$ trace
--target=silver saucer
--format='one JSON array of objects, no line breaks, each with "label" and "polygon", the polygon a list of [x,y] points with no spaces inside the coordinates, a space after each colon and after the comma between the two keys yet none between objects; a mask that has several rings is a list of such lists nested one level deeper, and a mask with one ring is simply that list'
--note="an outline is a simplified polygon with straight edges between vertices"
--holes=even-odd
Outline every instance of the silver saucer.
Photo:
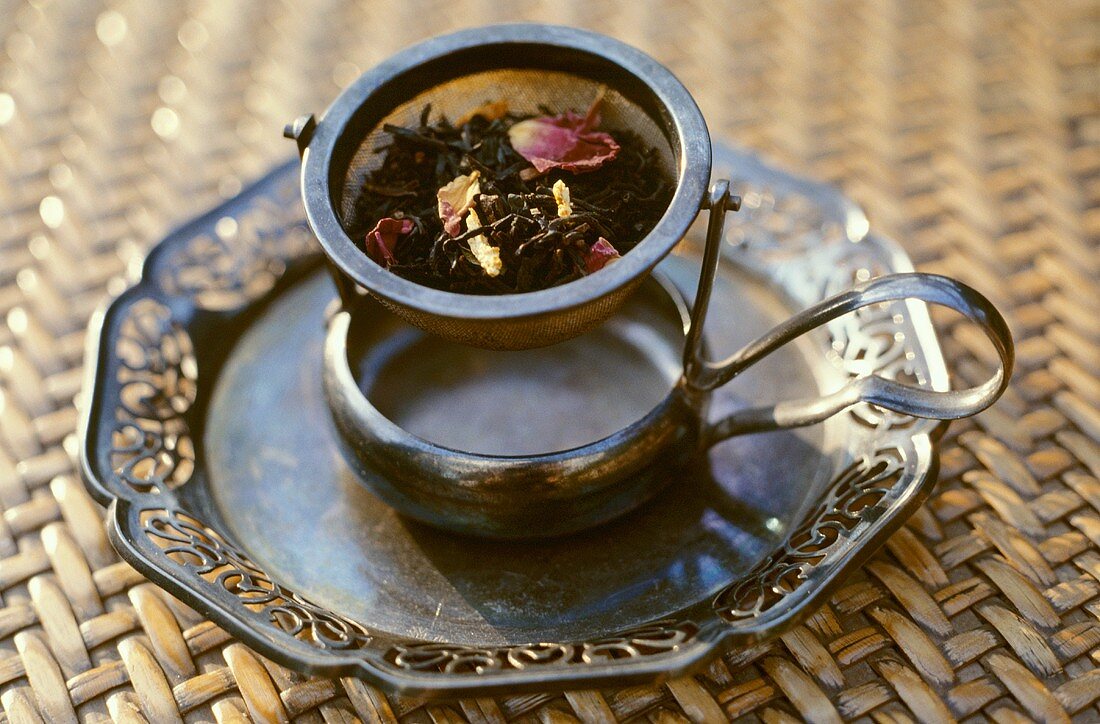
[{"label": "silver saucer", "polygon": [[[693,669],[721,651],[777,635],[814,609],[840,577],[867,557],[918,505],[934,484],[933,423],[862,406],[812,429],[737,438],[723,443],[643,508],[594,531],[535,544],[492,543],[445,534],[399,517],[356,484],[337,453],[319,383],[323,310],[336,293],[322,272],[298,202],[294,164],[276,170],[232,201],[171,235],[148,257],[142,280],[112,303],[92,326],[83,460],[88,487],[109,507],[110,536],[122,555],[146,575],[260,652],[303,672],[355,675],[402,691],[453,695],[620,685],[664,678]],[[780,173],[749,155],[718,147],[715,174],[730,174],[745,205],[727,226],[727,245],[708,324],[715,355],[732,350],[792,312],[869,276],[912,269],[909,261],[891,242],[869,235],[863,214],[831,189]],[[914,301],[865,310],[835,323],[756,367],[722,392],[712,411],[832,391],[850,376],[876,371],[945,390],[948,378],[924,305]],[[698,239],[694,234],[661,267],[690,297],[696,280]],[[523,405],[538,404],[522,381],[494,392]],[[625,404],[646,393],[611,374]],[[427,414],[413,402],[393,414]]]}]

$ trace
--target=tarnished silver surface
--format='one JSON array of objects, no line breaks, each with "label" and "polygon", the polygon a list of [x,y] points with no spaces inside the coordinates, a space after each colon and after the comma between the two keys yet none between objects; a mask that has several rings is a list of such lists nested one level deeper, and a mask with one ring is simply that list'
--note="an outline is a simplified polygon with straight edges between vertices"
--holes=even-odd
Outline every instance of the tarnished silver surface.
[{"label": "tarnished silver surface", "polygon": [[[551,438],[527,452],[506,425],[480,434],[501,438],[497,453],[486,453],[477,439],[461,446],[414,433],[378,409],[371,398],[384,393],[377,379],[417,342],[415,330],[392,323],[383,305],[369,299],[344,300],[345,308],[330,317],[322,355],[322,390],[338,434],[339,449],[362,484],[402,514],[452,532],[508,540],[541,538],[573,533],[606,522],[644,503],[677,476],[680,468],[716,444],[736,435],[767,433],[813,425],[860,404],[871,404],[897,413],[948,421],[977,414],[998,399],[1007,385],[1013,362],[1012,340],[1004,319],[986,298],[957,280],[929,274],[893,273],[861,281],[783,319],[763,333],[742,341],[737,351],[718,362],[708,354],[706,320],[720,263],[727,209],[736,210],[726,179],[713,183],[707,205],[710,212],[694,302],[659,273],[644,280],[625,311],[609,319],[580,342],[526,355],[529,379],[557,379],[557,389],[547,391],[552,400],[584,393],[604,368],[629,385],[683,344],[683,372],[646,385],[667,393],[649,406],[639,405],[617,425],[557,444]],[[998,370],[983,383],[967,390],[931,391],[870,369],[851,377],[837,389],[797,393],[776,403],[757,403],[708,421],[707,414],[714,392],[812,330],[856,311],[910,298],[952,307],[980,327],[999,354]],[[486,410],[511,407],[521,417],[512,424],[523,429],[525,416],[536,417],[548,405],[531,391],[500,389],[495,372],[497,357],[482,355],[476,366],[464,361],[471,355],[454,344],[440,348],[439,366],[422,367],[421,376],[407,378],[398,390],[454,386],[454,371],[444,363],[458,354],[471,377],[485,380],[482,396],[469,399],[450,423],[457,428],[477,427]],[[614,419],[615,405],[593,399],[589,409],[609,408],[607,418]],[[628,361],[616,360],[615,351],[631,346],[635,353]],[[733,316],[758,316],[747,304]],[[570,427],[576,414],[561,417],[559,425]],[[275,356],[271,351],[251,354],[261,359]]]},{"label": "tarnished silver surface", "polygon": [[[495,349],[522,349],[544,346],[574,337],[608,317],[682,238],[700,210],[711,168],[711,143],[705,120],[687,89],[663,66],[642,52],[611,37],[567,26],[539,24],[507,24],[465,29],[411,46],[370,69],[344,90],[314,125],[308,117],[291,123],[284,133],[295,139],[302,156],[301,186],[307,217],[333,269],[348,307],[355,301],[354,287],[365,289],[401,317],[433,334],[472,345]],[[433,112],[457,118],[489,96],[507,99],[514,111],[584,107],[597,91],[601,94],[600,108],[605,129],[630,129],[656,151],[674,184],[674,193],[656,226],[613,266],[563,285],[531,292],[483,297],[449,292],[420,285],[393,274],[369,260],[345,230],[342,217],[349,207],[349,189],[360,186],[364,170],[377,161],[378,132],[386,121],[406,125],[429,103]]]},{"label": "tarnished silver surface", "polygon": [[[358,675],[397,689],[455,695],[573,686],[594,687],[662,678],[691,669],[723,649],[776,635],[802,616],[894,529],[929,492],[935,466],[931,436],[937,424],[862,405],[813,429],[733,439],[713,449],[706,464],[683,476],[648,505],[609,526],[551,543],[505,546],[449,536],[400,519],[347,478],[322,415],[316,368],[279,363],[276,357],[318,361],[319,320],[332,293],[323,280],[307,277],[315,253],[296,204],[293,171],[288,165],[225,206],[173,234],[148,258],[142,282],[118,298],[99,320],[90,347],[89,400],[82,455],[88,485],[110,508],[110,533],[118,549],[141,571],[262,653],[301,670]],[[910,268],[894,245],[868,235],[863,216],[833,192],[768,169],[746,155],[716,148],[717,173],[731,173],[749,213],[729,219],[724,258],[709,317],[717,355],[794,310],[870,276]],[[828,392],[871,370],[939,390],[946,389],[946,371],[922,303],[893,303],[848,315],[737,379],[714,405],[714,414],[803,392]],[[238,219],[236,234],[218,236],[213,226],[226,215]],[[668,265],[692,268],[691,242]],[[247,350],[280,350],[262,359]]]},{"label": "tarnished silver surface", "polygon": [[[748,569],[779,539],[809,492],[806,482],[831,471],[822,456],[822,433],[745,438],[717,448],[708,463],[678,473],[664,496],[630,516],[584,534],[527,544],[486,542],[444,533],[403,518],[360,487],[340,456],[320,387],[323,311],[335,294],[328,280],[321,274],[281,297],[242,339],[218,381],[207,419],[206,444],[210,491],[232,535],[276,578],[373,629],[469,644],[511,644],[604,635],[672,613],[703,598]],[[507,406],[522,418],[538,416],[546,392],[518,377],[501,376],[499,388],[482,391],[490,398],[470,406],[436,410],[446,420],[425,420],[422,411],[392,409],[399,421],[432,435],[461,435],[444,429],[474,423],[500,447],[530,442],[527,432],[509,423]],[[784,313],[776,298],[764,288],[728,267],[723,279],[725,311],[746,313],[754,321],[737,330],[730,325],[716,342],[732,345]],[[770,368],[732,389],[721,401],[726,409],[743,405],[757,387],[778,393],[816,390],[811,348],[800,354],[792,350]],[[627,367],[600,370],[605,390],[590,405],[616,396],[635,420],[653,407],[652,390],[636,389],[631,378],[651,362],[632,354]],[[561,360],[568,374],[592,374],[585,336],[572,342],[578,353]],[[433,340],[428,344],[460,354],[467,365],[499,355]],[[683,256],[667,270],[690,288],[698,260]],[[414,368],[389,371],[416,397],[417,372]],[[567,415],[556,420],[559,427],[570,427],[578,417]],[[417,334],[404,323],[384,319],[379,322]],[[286,545],[307,530],[308,544]],[[571,383],[559,381],[559,395],[568,395]],[[554,501],[543,501],[550,526]],[[675,381],[665,378],[665,393]]]}]

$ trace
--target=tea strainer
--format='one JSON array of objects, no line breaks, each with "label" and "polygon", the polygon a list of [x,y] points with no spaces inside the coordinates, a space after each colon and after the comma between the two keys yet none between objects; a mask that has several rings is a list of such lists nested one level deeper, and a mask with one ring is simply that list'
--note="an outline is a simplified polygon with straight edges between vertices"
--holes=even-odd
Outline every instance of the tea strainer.
[{"label": "tea strainer", "polygon": [[[519,349],[543,346],[574,337],[608,317],[682,238],[705,203],[711,168],[711,141],[705,122],[689,92],[663,65],[628,45],[595,33],[565,27],[523,24],[478,28],[436,38],[404,50],[369,71],[344,90],[320,120],[305,115],[287,127],[286,134],[296,140],[302,156],[301,182],[307,217],[328,259],[346,308],[352,306],[363,288],[411,324],[454,341],[491,349]],[[541,291],[493,296],[459,294],[425,287],[392,273],[370,260],[345,228],[364,177],[382,161],[376,147],[385,139],[384,124],[415,125],[423,106],[430,104],[433,112],[454,119],[490,101],[505,100],[513,112],[538,114],[540,106],[557,110],[584,109],[601,87],[606,89],[601,106],[602,129],[630,129],[657,152],[666,173],[676,181],[675,192],[663,216],[647,236],[616,263],[582,279]]]}]

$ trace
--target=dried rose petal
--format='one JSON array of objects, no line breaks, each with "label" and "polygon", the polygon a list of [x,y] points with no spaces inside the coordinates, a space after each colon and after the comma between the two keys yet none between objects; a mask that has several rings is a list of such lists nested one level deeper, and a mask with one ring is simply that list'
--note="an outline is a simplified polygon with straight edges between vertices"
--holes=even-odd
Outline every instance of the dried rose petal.
[{"label": "dried rose petal", "polygon": [[620,146],[611,135],[593,130],[601,123],[598,108],[603,96],[601,91],[583,117],[571,111],[560,115],[539,117],[515,123],[508,131],[510,143],[516,151],[533,165],[540,174],[552,168],[560,168],[578,173],[595,170],[618,155]]},{"label": "dried rose petal", "polygon": [[490,122],[501,118],[507,114],[509,109],[508,105],[506,101],[500,100],[501,101],[487,102],[467,112],[458,118],[453,125],[460,127],[479,116]]},{"label": "dried rose petal", "polygon": [[461,233],[461,222],[463,217],[471,207],[474,199],[480,191],[479,172],[475,170],[467,175],[460,175],[437,191],[438,213],[446,232],[453,237]]},{"label": "dried rose petal", "polygon": [[606,239],[601,236],[589,249],[585,257],[586,267],[586,273],[591,274],[601,269],[620,258],[620,254]]},{"label": "dried rose petal", "polygon": [[387,268],[398,261],[394,255],[394,250],[400,237],[411,233],[415,227],[414,222],[409,218],[397,219],[387,217],[379,220],[373,229],[366,235],[365,246],[368,257],[377,263]]},{"label": "dried rose petal", "polygon": [[[498,248],[491,245],[484,235],[479,234],[469,239],[469,249],[488,276],[493,277],[497,276],[501,273],[502,265]],[[475,208],[470,207],[467,222],[468,231],[473,231],[483,226]]]},{"label": "dried rose petal", "polygon": [[563,180],[559,179],[553,184],[552,191],[557,207],[557,213],[559,217],[566,217],[572,214],[571,197],[570,190]]}]

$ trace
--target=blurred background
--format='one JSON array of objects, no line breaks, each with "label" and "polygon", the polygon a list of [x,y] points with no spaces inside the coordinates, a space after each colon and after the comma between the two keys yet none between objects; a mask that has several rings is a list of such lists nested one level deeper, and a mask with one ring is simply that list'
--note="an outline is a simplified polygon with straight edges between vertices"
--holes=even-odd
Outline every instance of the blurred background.
[{"label": "blurred background", "polygon": [[[409,43],[460,27],[521,20],[585,26],[634,44],[670,66],[696,97],[716,138],[763,153],[789,169],[838,184],[868,211],[874,229],[898,239],[923,269],[959,277],[989,295],[1011,319],[1020,355],[1013,389],[982,417],[953,426],[943,446],[942,487],[889,549],[914,576],[903,588],[863,574],[803,638],[723,663],[686,684],[610,694],[602,702],[619,714],[708,712],[804,715],[824,700],[849,717],[873,711],[928,717],[939,701],[959,716],[981,709],[1039,717],[1055,709],[1088,717],[1098,696],[1097,577],[1100,372],[1100,254],[1100,4],[1092,0],[624,0],[437,0],[305,1],[0,0],[0,505],[4,510],[0,533],[0,687],[7,717],[39,707],[85,705],[126,682],[118,667],[72,682],[26,673],[65,653],[64,631],[50,653],[11,639],[48,610],[29,580],[56,575],[71,598],[87,578],[118,614],[114,636],[143,627],[144,588],[97,538],[72,467],[85,326],[94,306],[132,280],[145,250],[170,228],[236,192],[294,149],[281,135],[283,125],[303,112],[320,112],[358,74]],[[961,640],[948,650],[942,636],[927,646],[952,654],[948,669],[918,676],[865,658],[872,651],[918,660],[924,650],[864,611],[866,605],[894,601],[925,632],[927,605],[944,605]],[[947,355],[962,378],[977,382],[989,354],[977,332],[941,325]],[[276,675],[274,685],[293,714],[345,698],[344,690]],[[991,600],[1035,623],[1034,640],[1055,642],[1043,657],[1003,633],[997,617],[969,608]],[[581,712],[586,700],[555,697],[503,698],[507,718],[548,710]],[[119,660],[110,636],[82,619],[80,633],[95,662]],[[989,579],[969,561],[984,551],[1001,552],[1023,573]],[[63,573],[56,560],[58,536],[72,534],[78,573]],[[1024,536],[995,539],[982,535],[994,523]],[[423,712],[417,703],[394,701],[397,713]],[[209,684],[221,694],[235,686],[225,677]],[[219,645],[192,648],[218,657]],[[190,714],[209,712],[203,698]]]},{"label": "blurred background", "polygon": [[[670,66],[695,95],[716,137],[764,152],[790,167],[839,184],[867,208],[877,229],[898,238],[923,261],[956,247],[974,254],[989,271],[1007,273],[1053,240],[1082,244],[1090,231],[1081,212],[1098,194],[1087,148],[1098,141],[1096,53],[1100,28],[1096,1],[1004,2],[984,0],[712,2],[561,0],[546,1],[430,0],[195,2],[0,0],[0,116],[4,258],[8,266],[33,266],[49,245],[77,257],[111,249],[123,262],[174,223],[230,194],[293,150],[280,136],[283,124],[303,112],[319,112],[357,75],[396,50],[434,34],[472,25],[523,20],[569,24],[595,29],[636,45]],[[50,280],[67,293],[73,279]],[[5,288],[4,311],[14,303]]]}]

